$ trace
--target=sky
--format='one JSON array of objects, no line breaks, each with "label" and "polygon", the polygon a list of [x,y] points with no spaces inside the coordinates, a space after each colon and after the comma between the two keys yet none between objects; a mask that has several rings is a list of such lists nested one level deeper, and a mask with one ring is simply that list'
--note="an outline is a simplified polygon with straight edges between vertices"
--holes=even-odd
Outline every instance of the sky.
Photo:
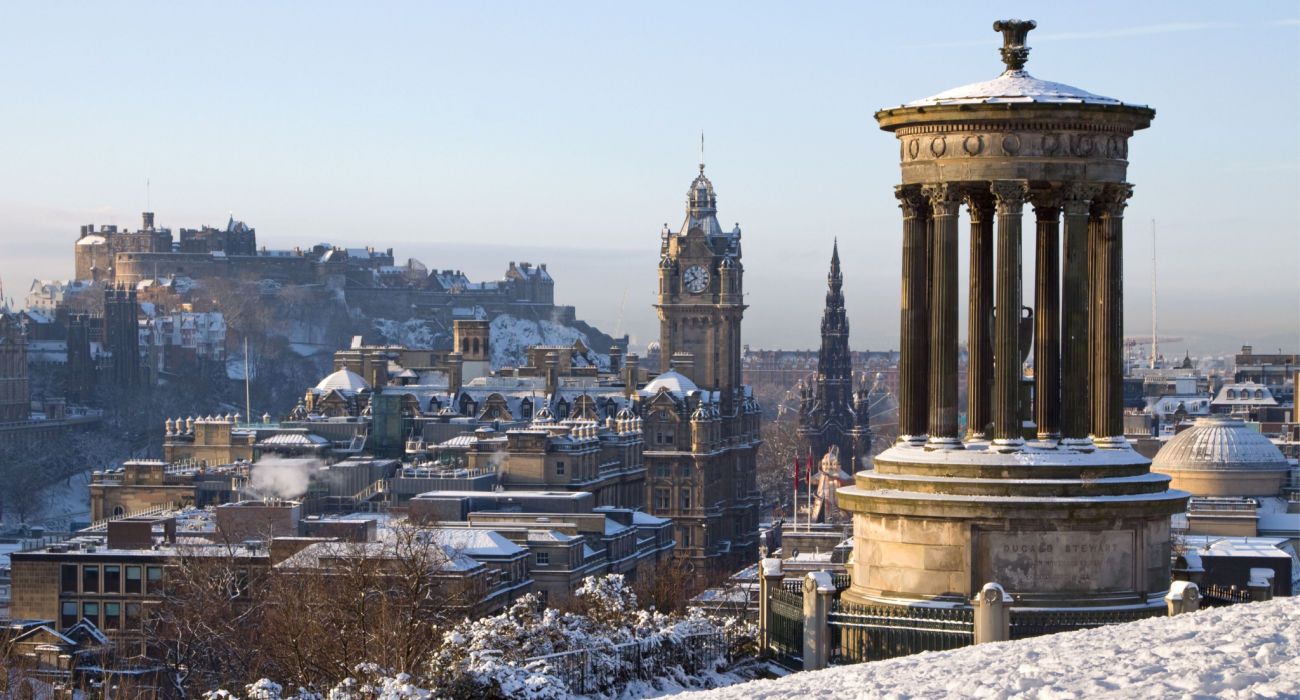
[{"label": "sky", "polygon": [[717,187],[721,223],[742,226],[748,309],[743,340],[754,347],[815,347],[832,241],[839,237],[854,350],[897,348],[901,218],[892,190],[899,177],[897,141],[875,125],[874,112],[1001,72],[995,18],[1037,19],[1027,70],[1038,77],[1156,108],[1156,119],[1130,143],[1129,180],[1136,185],[1126,218],[1126,332],[1151,334],[1152,223],[1158,235],[1158,319],[1167,352],[1222,353],[1242,346],[1300,348],[1300,2],[929,3],[922,11],[907,3],[425,3],[13,3],[0,24],[0,233],[0,275],[6,296],[22,299],[32,278],[68,278],[80,224],[137,225],[147,206],[170,228],[223,225],[230,214],[256,227],[260,246],[373,245],[436,268],[463,269],[475,280],[499,278],[510,261],[546,262],[556,281],[556,298],[608,333],[631,333],[635,350],[654,338],[657,249],[661,224],[679,227],[705,133],[707,173]]}]

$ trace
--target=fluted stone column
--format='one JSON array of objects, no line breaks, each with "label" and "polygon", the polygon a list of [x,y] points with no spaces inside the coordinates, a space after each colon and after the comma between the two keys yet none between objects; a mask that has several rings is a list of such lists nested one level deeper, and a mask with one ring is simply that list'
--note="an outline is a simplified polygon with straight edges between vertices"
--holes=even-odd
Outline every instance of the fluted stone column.
[{"label": "fluted stone column", "polygon": [[1093,274],[1091,282],[1090,334],[1095,355],[1092,365],[1092,409],[1091,432],[1099,447],[1123,445],[1123,383],[1122,234],[1123,212],[1133,187],[1125,182],[1105,186],[1092,208],[1095,227],[1090,254]]},{"label": "fluted stone column", "polygon": [[1019,329],[1022,305],[1021,217],[1028,190],[1027,184],[1021,181],[994,181],[990,187],[996,201],[997,221],[997,270],[995,295],[994,370],[992,405],[993,437],[996,443],[1005,447],[1016,447],[1023,444],[1021,420],[1018,409],[1018,401],[1021,372]]},{"label": "fluted stone column", "polygon": [[994,260],[993,215],[994,208],[992,195],[987,190],[969,190],[966,197],[970,224],[968,303],[968,360],[967,403],[968,439],[986,440],[990,416],[990,400],[993,371],[992,327],[993,323]]},{"label": "fluted stone column", "polygon": [[1061,404],[1060,381],[1060,237],[1059,220],[1061,208],[1061,193],[1054,191],[1036,193],[1033,198],[1036,220],[1036,255],[1034,365],[1034,413],[1038,439],[1052,440],[1060,437],[1060,408]]},{"label": "fluted stone column", "polygon": [[928,286],[928,206],[919,186],[898,186],[895,191],[903,213],[903,240],[898,412],[899,416],[899,441],[922,442],[927,428],[928,361]]},{"label": "fluted stone column", "polygon": [[928,444],[933,447],[961,448],[958,432],[957,380],[958,340],[958,219],[962,195],[958,186],[946,183],[923,186],[923,193],[930,202],[932,228],[930,281],[929,348],[929,399]]},{"label": "fluted stone column", "polygon": [[1089,322],[1089,264],[1088,260],[1089,218],[1091,202],[1100,190],[1100,186],[1087,183],[1072,183],[1066,186],[1062,203],[1064,224],[1064,271],[1062,289],[1062,326],[1063,344],[1061,350],[1061,425],[1063,442],[1070,444],[1086,443],[1090,433],[1091,411],[1089,384],[1089,365],[1090,349],[1088,328]]}]

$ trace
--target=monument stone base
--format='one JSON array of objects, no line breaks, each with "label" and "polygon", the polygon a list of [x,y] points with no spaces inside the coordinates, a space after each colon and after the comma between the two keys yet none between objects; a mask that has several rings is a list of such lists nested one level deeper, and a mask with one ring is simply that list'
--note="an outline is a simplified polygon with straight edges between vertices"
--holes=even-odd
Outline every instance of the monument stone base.
[{"label": "monument stone base", "polygon": [[857,472],[854,484],[838,490],[839,505],[854,515],[853,584],[843,595],[850,602],[905,605],[930,602],[967,604],[986,582],[998,582],[1013,597],[1015,606],[1036,608],[1161,607],[1170,583],[1170,516],[1185,509],[1188,493],[1168,490],[1169,477],[1149,472],[1149,461],[1121,442],[1106,449],[1033,442],[1016,452],[1001,452],[984,442],[968,442],[960,450],[933,450],[902,442],[877,456],[874,470]]}]

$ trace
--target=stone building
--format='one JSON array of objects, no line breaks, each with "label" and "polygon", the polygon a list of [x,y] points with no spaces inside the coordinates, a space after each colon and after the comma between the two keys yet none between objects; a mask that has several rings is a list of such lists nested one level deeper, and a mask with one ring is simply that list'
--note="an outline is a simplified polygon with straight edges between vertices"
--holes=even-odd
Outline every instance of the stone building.
[{"label": "stone building", "polygon": [[155,227],[153,212],[143,212],[142,217],[142,227],[136,231],[121,230],[115,225],[100,226],[97,230],[94,224],[82,226],[80,235],[74,246],[75,279],[110,284],[116,283],[117,255],[128,253],[171,253],[173,241],[170,229]]},{"label": "stone building", "polygon": [[138,386],[143,381],[140,345],[139,308],[135,289],[115,285],[104,290],[104,345],[111,354],[110,379],[112,383],[121,388]]},{"label": "stone building", "polygon": [[717,221],[717,196],[700,163],[700,171],[688,190],[686,217],[678,232],[662,229],[657,309],[660,322],[661,374],[640,391],[645,428],[649,511],[656,515],[672,517],[678,528],[678,552],[705,563],[725,556],[748,563],[757,556],[759,494],[756,486],[755,457],[759,441],[760,408],[741,378],[741,321],[745,310],[740,226],[726,232]]},{"label": "stone building", "polygon": [[[1024,39],[1036,23],[1010,20],[993,24],[1002,35],[1005,72],[993,80],[963,86],[875,114],[880,127],[899,138],[902,180],[896,191],[903,213],[899,439],[839,493],[841,505],[853,513],[855,558],[848,601],[890,603],[940,599],[966,604],[985,582],[999,582],[1020,605],[1046,608],[1115,605],[1160,609],[1170,582],[1170,515],[1183,512],[1189,495],[1169,489],[1169,477],[1149,472],[1150,463],[1125,441],[1123,425],[1123,211],[1133,188],[1126,181],[1130,137],[1150,125],[1154,110],[1033,77],[1023,69],[1029,52]],[[958,400],[958,224],[964,206],[970,224],[967,425],[962,433]],[[1033,326],[1022,320],[1022,232],[1026,204],[1032,205],[1036,263]],[[1031,401],[1025,399],[1023,361],[1031,343],[1036,357]]]},{"label": "stone building", "polygon": [[845,308],[837,241],[831,259],[825,310],[821,324],[821,348],[811,386],[800,386],[799,435],[808,447],[808,454],[817,463],[834,446],[840,463],[850,473],[869,466],[871,442],[869,389],[865,386],[856,391],[853,387],[853,367],[849,347],[849,325]]},{"label": "stone building", "polygon": [[27,421],[31,412],[30,403],[29,372],[27,363],[26,338],[21,324],[17,315],[0,312],[0,423]]}]

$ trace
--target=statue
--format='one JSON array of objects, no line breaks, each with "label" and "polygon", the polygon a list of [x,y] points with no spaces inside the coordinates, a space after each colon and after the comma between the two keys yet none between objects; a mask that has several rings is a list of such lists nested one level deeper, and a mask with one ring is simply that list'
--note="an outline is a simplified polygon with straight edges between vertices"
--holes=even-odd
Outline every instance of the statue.
[{"label": "statue", "polygon": [[854,479],[841,468],[838,446],[832,444],[821,461],[814,490],[811,518],[811,522],[837,522],[843,520],[843,514],[837,503],[836,491],[839,487],[852,484]]}]

